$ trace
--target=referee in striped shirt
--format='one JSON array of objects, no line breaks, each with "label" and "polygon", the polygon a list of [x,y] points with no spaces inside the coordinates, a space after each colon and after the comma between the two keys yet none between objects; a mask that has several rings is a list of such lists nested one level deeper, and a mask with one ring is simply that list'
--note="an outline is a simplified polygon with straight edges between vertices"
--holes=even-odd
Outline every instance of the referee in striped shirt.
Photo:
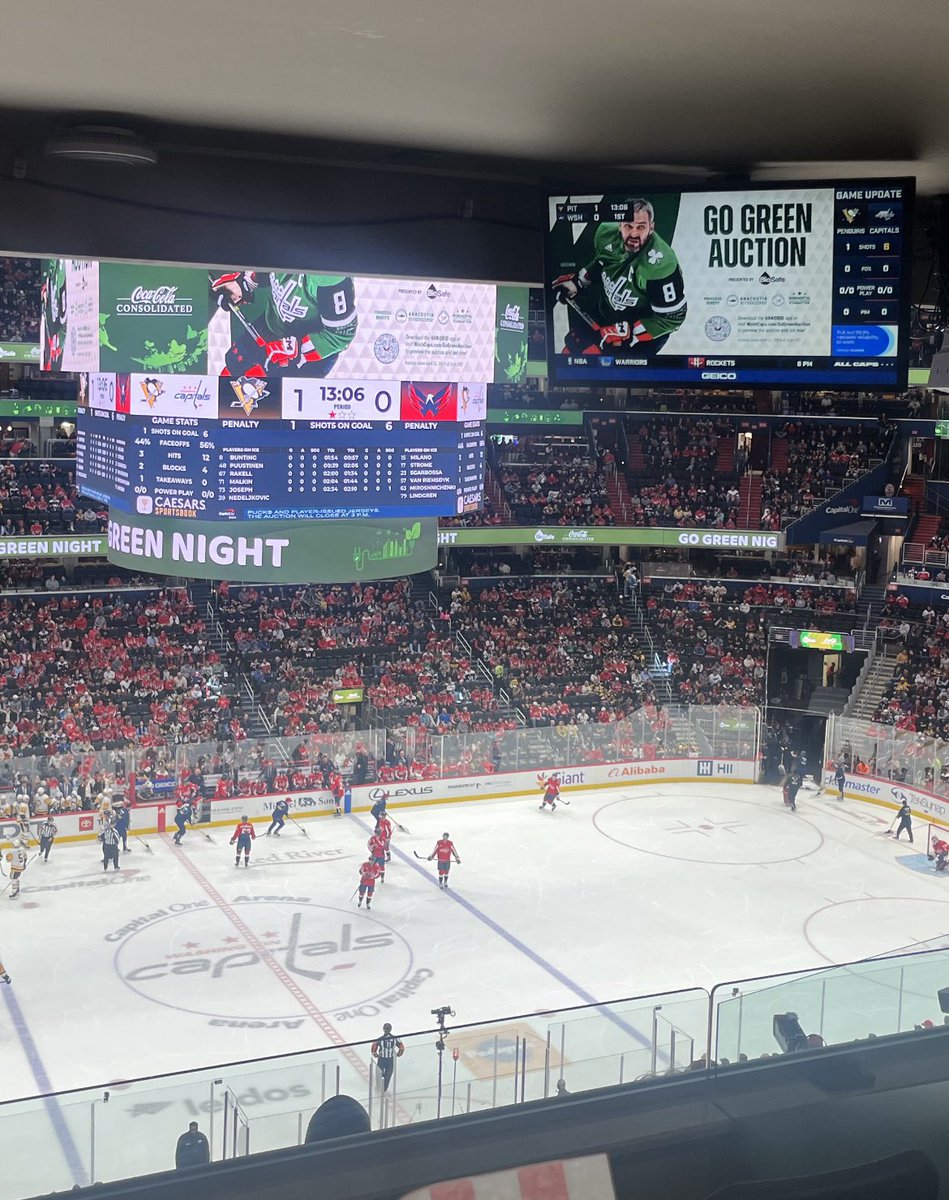
[{"label": "referee in striped shirt", "polygon": [[50,815],[47,815],[39,829],[39,836],[40,842],[39,855],[44,862],[48,861],[49,853],[55,838],[58,832],[58,828]]},{"label": "referee in striped shirt", "polygon": [[103,871],[107,870],[110,862],[115,870],[119,870],[119,852],[120,834],[115,828],[112,819],[108,819],[104,826],[100,838],[103,850]]},{"label": "referee in striped shirt", "polygon": [[382,1036],[372,1043],[371,1052],[383,1081],[383,1090],[387,1091],[394,1069],[396,1057],[401,1057],[405,1048],[402,1041],[392,1034],[392,1026],[388,1023],[384,1023]]}]

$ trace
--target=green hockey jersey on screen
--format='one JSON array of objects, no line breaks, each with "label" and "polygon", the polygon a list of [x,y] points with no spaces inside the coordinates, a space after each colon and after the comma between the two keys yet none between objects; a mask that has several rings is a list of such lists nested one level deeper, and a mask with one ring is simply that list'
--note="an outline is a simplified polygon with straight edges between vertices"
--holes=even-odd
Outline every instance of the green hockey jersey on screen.
[{"label": "green hockey jersey on screen", "polygon": [[265,326],[271,341],[295,336],[303,347],[310,343],[321,359],[327,359],[347,348],[354,338],[357,325],[353,279],[348,276],[272,272],[256,274],[257,289],[242,307],[244,314],[263,334]]},{"label": "green hockey jersey on screen", "polygon": [[613,324],[621,321],[640,322],[654,339],[675,331],[684,321],[687,309],[683,278],[676,254],[670,245],[653,232],[640,251],[631,254],[625,247],[617,223],[604,223],[597,228],[594,241],[594,258],[584,269],[589,281],[589,298],[601,325]]}]

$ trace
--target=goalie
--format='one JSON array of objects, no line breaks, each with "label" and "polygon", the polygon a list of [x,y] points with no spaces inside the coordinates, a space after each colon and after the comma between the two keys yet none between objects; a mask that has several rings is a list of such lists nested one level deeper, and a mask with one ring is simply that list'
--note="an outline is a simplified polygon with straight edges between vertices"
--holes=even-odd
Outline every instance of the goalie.
[{"label": "goalie", "polygon": [[935,861],[935,865],[934,869],[936,872],[945,871],[949,862],[949,842],[933,834],[929,856],[930,861]]},{"label": "goalie", "polygon": [[594,259],[574,273],[563,274],[552,282],[555,301],[567,305],[569,326],[564,342],[563,353],[579,355],[615,355],[653,356],[661,350],[670,335],[684,323],[687,308],[683,277],[674,249],[656,233],[654,207],[644,198],[629,201],[625,221],[600,223],[594,235]]},{"label": "goalie", "polygon": [[353,279],[349,276],[331,276],[300,273],[236,271],[224,273],[209,281],[218,305],[231,312],[232,340],[221,375],[233,377],[280,377],[290,374],[323,377],[333,369],[340,353],[351,345],[357,326]]}]

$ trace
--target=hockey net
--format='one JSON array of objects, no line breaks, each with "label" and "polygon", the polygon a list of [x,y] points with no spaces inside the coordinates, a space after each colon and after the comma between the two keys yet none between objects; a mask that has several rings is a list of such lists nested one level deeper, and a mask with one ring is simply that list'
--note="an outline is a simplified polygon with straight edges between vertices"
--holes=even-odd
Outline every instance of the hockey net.
[{"label": "hockey net", "polygon": [[[943,842],[949,845],[949,827],[930,822],[927,826],[927,835],[926,848],[927,858],[932,861],[936,861],[938,857],[937,851],[934,848],[936,842]],[[949,869],[949,857],[947,857],[945,865],[942,869]]]}]

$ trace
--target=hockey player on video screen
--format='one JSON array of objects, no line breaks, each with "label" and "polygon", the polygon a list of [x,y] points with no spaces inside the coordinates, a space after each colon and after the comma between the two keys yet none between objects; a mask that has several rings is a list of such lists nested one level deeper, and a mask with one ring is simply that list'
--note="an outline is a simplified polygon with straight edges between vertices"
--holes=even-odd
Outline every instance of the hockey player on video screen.
[{"label": "hockey player on video screen", "polygon": [[212,289],[220,306],[231,310],[232,344],[228,350],[222,375],[234,377],[280,377],[292,374],[321,377],[331,372],[341,352],[351,345],[357,328],[353,278],[348,276],[246,271],[227,272],[212,280]]},{"label": "hockey player on video screen", "polygon": [[552,284],[555,301],[567,304],[569,327],[562,352],[575,355],[650,356],[656,354],[685,319],[687,308],[683,277],[674,249],[656,233],[654,207],[645,199],[629,200],[625,221],[601,223],[595,230],[593,259],[576,272],[559,276]]}]

